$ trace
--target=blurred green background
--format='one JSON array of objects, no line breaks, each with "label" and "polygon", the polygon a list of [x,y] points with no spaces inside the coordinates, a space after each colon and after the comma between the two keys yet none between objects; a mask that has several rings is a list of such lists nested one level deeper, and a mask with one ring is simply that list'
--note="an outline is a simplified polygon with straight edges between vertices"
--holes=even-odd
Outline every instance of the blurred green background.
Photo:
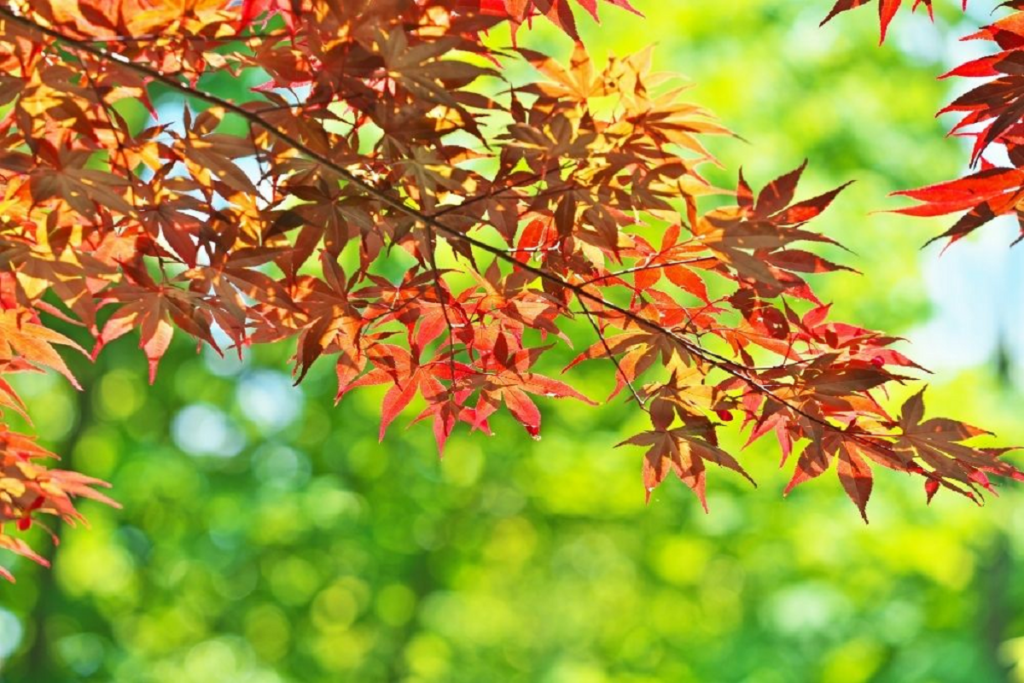
[{"label": "blurred green background", "polygon": [[[298,390],[290,385],[287,348],[262,348],[240,361],[219,359],[179,339],[149,388],[137,342],[126,338],[105,351],[97,365],[76,364],[87,391],[78,393],[57,377],[33,377],[20,382],[40,436],[76,469],[109,480],[123,511],[84,504],[92,529],[63,529],[57,554],[36,529],[32,541],[54,559],[52,572],[4,556],[19,583],[0,586],[0,681],[62,683],[71,681],[264,683],[353,681],[607,683],[714,681],[936,682],[1024,681],[1024,494],[1012,486],[982,509],[942,494],[928,507],[919,482],[880,472],[866,527],[832,475],[781,498],[788,474],[777,470],[778,452],[767,441],[742,453],[759,489],[723,471],[709,476],[709,516],[679,482],[667,482],[645,507],[638,450],[612,446],[641,425],[641,415],[618,402],[596,409],[565,402],[544,403],[544,440],[535,442],[507,417],[496,420],[496,438],[458,433],[439,462],[428,426],[394,427],[383,444],[376,443],[380,389],[360,390],[335,409],[333,369],[323,361]],[[865,8],[818,29],[829,3],[768,0],[662,2],[635,0],[647,20],[605,7],[602,26],[580,22],[594,56],[630,52],[655,42],[659,67],[692,77],[691,99],[707,106],[744,139],[714,142],[726,169],[711,174],[720,183],[734,182],[739,165],[757,186],[811,158],[803,197],[857,179],[817,225],[857,252],[844,260],[865,275],[830,275],[817,283],[840,319],[911,336],[910,352],[936,367],[928,408],[995,429],[1004,443],[1024,443],[1020,378],[1021,258],[1005,248],[1013,233],[997,226],[944,256],[918,247],[943,224],[870,212],[899,206],[887,193],[953,177],[964,170],[965,152],[933,115],[958,86],[934,78],[968,53],[954,41],[988,18],[980,2],[973,17],[941,12],[935,27],[920,15],[898,17],[887,45],[877,48],[877,13]],[[593,397],[605,396],[614,378],[603,363],[574,372],[574,383]],[[544,26],[523,38],[528,45],[568,54],[569,41]]]}]

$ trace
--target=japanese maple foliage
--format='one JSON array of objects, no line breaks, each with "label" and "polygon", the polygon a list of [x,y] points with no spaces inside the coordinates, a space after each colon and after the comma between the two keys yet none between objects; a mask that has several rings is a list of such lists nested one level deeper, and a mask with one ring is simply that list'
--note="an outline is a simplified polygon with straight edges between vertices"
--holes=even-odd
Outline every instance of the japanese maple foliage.
[{"label": "japanese maple foliage", "polygon": [[965,212],[947,231],[934,239],[946,239],[950,245],[1001,215],[1016,216],[1021,232],[1014,244],[1024,237],[1024,93],[1024,1],[1002,3],[1014,12],[964,39],[994,42],[993,54],[962,64],[945,75],[986,80],[983,83],[957,98],[939,113],[957,113],[961,117],[950,133],[971,140],[971,165],[978,170],[961,179],[897,193],[918,201],[919,205],[901,209],[901,214],[933,216]]},{"label": "japanese maple foliage", "polygon": [[[938,114],[955,113],[961,116],[950,134],[969,139],[971,146],[970,165],[976,170],[963,178],[895,193],[917,201],[918,205],[898,209],[898,213],[916,216],[962,215],[947,231],[931,240],[945,240],[948,246],[1000,216],[1015,216],[1021,231],[1014,244],[1024,239],[1024,1],[1011,0],[996,4],[994,8],[1012,10],[1007,16],[964,38],[969,41],[987,41],[994,44],[992,54],[961,64],[941,77],[985,79],[982,83],[957,98]],[[902,3],[898,0],[878,0],[883,40],[890,21]],[[834,6],[826,21],[841,12],[866,3],[862,0],[843,0]],[[932,2],[922,0],[930,11]]]},{"label": "japanese maple foliage", "polygon": [[[573,8],[574,2],[595,20],[599,20],[599,0],[533,0],[459,0],[458,5],[486,14],[506,18],[512,25],[513,34],[522,24],[531,22],[535,17],[542,16],[554,24],[575,40],[579,40]],[[641,14],[628,0],[601,0],[601,2],[631,11],[636,14]]]},{"label": "japanese maple foliage", "polygon": [[[825,24],[837,15],[852,9],[877,2],[880,25],[880,41],[884,42],[890,24],[901,7],[909,6],[912,11],[917,10],[919,6],[924,6],[931,17],[933,13],[933,0],[912,0],[912,2],[904,2],[904,0],[837,0],[830,12],[821,23]],[[962,0],[963,9],[967,8],[967,0]]]},{"label": "japanese maple foliage", "polygon": [[[92,338],[91,356],[115,338],[137,332],[153,378],[173,335],[181,333],[216,349],[293,340],[297,380],[318,360],[337,366],[338,398],[363,385],[385,385],[380,437],[405,408],[417,402],[441,449],[457,426],[489,433],[491,418],[503,407],[535,437],[542,426],[537,397],[590,401],[566,382],[540,374],[535,366],[554,344],[583,343],[577,362],[602,359],[618,381],[614,393],[649,415],[650,428],[625,442],[644,447],[643,481],[648,493],[672,473],[703,499],[708,462],[746,475],[738,460],[718,445],[718,429],[737,418],[752,441],[771,433],[795,465],[789,489],[832,468],[863,515],[870,495],[874,465],[921,476],[929,498],[941,487],[975,499],[992,476],[1023,478],[997,451],[967,444],[983,431],[948,419],[926,419],[920,392],[893,414],[880,400],[918,366],[891,347],[895,338],[831,319],[804,276],[843,269],[812,250],[834,241],[808,226],[842,190],[798,200],[802,166],[755,192],[740,175],[736,190],[713,187],[701,176],[707,136],[729,134],[708,112],[680,98],[684,89],[669,75],[651,73],[650,51],[595,65],[579,43],[567,64],[519,47],[495,48],[492,28],[547,18],[575,37],[573,6],[566,0],[191,0],[166,4],[150,0],[5,0],[0,5],[0,181],[2,216],[3,372],[52,369],[74,381],[55,347],[83,350],[45,325],[54,317],[76,323]],[[96,495],[93,479],[40,467],[42,452],[29,438],[4,432],[5,477],[0,484],[0,518],[24,529],[40,512],[76,519],[69,497]],[[211,73],[230,74],[252,86],[232,101],[205,88]],[[153,117],[133,126],[121,112],[124,99],[143,103]],[[511,83],[503,73],[516,62],[534,66],[536,79]],[[581,318],[591,323],[592,340],[569,339],[566,323]],[[10,385],[1,383],[0,400],[10,410],[24,409]],[[703,197],[725,194],[733,205],[708,209]],[[36,558],[16,537],[2,535],[4,546]],[[625,0],[607,0],[611,11],[636,10]],[[596,0],[577,0],[578,7],[597,17]]]}]

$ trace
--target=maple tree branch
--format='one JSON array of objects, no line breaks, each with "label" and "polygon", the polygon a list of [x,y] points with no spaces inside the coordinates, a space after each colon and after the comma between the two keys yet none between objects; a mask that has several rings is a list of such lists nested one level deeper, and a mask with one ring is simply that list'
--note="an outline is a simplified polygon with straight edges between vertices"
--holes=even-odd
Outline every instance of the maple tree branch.
[{"label": "maple tree branch", "polygon": [[779,397],[750,374],[749,368],[726,357],[706,349],[676,332],[587,290],[586,285],[573,283],[543,268],[518,261],[504,250],[445,225],[432,216],[383,191],[343,166],[311,148],[293,135],[281,130],[258,115],[227,99],[186,84],[158,70],[67,35],[15,13],[7,7],[0,6],[0,17],[33,31],[38,32],[68,47],[165,85],[186,96],[196,98],[234,114],[263,129],[273,137],[337,174],[384,205],[450,237],[456,239],[553,284],[571,291],[580,299],[586,299],[620,315],[641,327],[670,338],[695,356],[745,383],[751,388],[809,420],[826,428],[851,436],[844,429],[808,412],[801,407]]},{"label": "maple tree branch", "polygon": [[611,361],[625,384],[628,388],[642,410],[649,412],[646,406],[646,401],[639,395],[630,379],[623,369],[619,360],[613,353],[609,345],[606,337],[583,299],[577,297],[581,307],[593,329],[598,336],[605,350],[607,356]]},{"label": "maple tree branch", "polygon": [[115,35],[85,38],[79,40],[88,43],[138,43],[181,40],[192,42],[224,43],[245,42],[252,40],[283,39],[290,38],[290,34],[286,31],[257,33],[227,36],[213,36],[162,34],[142,34],[137,36]]},{"label": "maple tree branch", "polygon": [[[432,219],[437,219],[442,216],[472,205],[495,197],[507,191],[527,186],[539,181],[552,173],[559,173],[573,164],[567,163],[555,169],[546,170],[542,173],[535,173],[515,183],[491,189],[487,192],[466,199],[458,204],[445,206],[429,215]],[[546,190],[537,194],[534,198],[557,194],[565,191],[562,189],[557,190]]]},{"label": "maple tree branch", "polygon": [[[263,114],[284,111],[293,111],[302,109],[325,108],[335,101],[334,99],[326,100],[321,99],[317,100],[308,100],[304,102],[299,102],[282,104],[270,105],[254,110],[255,114]],[[357,93],[353,93],[348,96],[360,95]]]},{"label": "maple tree branch", "polygon": [[[131,170],[126,147],[122,138],[121,132],[115,123],[114,118],[102,97],[96,82],[88,66],[84,65],[83,72],[90,87],[96,96],[98,107],[109,125],[125,170],[125,174],[128,178],[132,206],[138,208],[137,188],[138,177]],[[112,162],[112,168],[117,168]]]},{"label": "maple tree branch", "polygon": [[[283,111],[290,111],[315,107],[319,107],[326,108],[332,104],[343,101],[362,100],[370,99],[370,95],[366,93],[352,90],[332,93],[330,99],[324,99],[324,97],[313,99],[308,99],[303,102],[298,102],[282,104],[268,104],[267,106],[252,110],[252,113],[259,115]],[[348,123],[342,119],[339,116],[339,120]],[[295,95],[294,90],[291,94]]]},{"label": "maple tree branch", "polygon": [[447,330],[449,344],[451,348],[449,354],[449,371],[451,375],[451,384],[448,394],[449,402],[455,401],[455,389],[457,382],[455,353],[456,337],[448,305],[445,287],[442,278],[442,274],[436,262],[436,232],[431,229],[427,231],[428,236],[427,255],[433,274],[434,286],[438,296]]},{"label": "maple tree branch", "polygon": [[637,266],[614,272],[610,272],[604,275],[586,281],[581,284],[586,285],[590,285],[615,277],[644,271],[690,264],[702,261],[706,261],[710,257],[701,257],[697,258],[673,261],[662,263],[652,263],[641,266]]}]

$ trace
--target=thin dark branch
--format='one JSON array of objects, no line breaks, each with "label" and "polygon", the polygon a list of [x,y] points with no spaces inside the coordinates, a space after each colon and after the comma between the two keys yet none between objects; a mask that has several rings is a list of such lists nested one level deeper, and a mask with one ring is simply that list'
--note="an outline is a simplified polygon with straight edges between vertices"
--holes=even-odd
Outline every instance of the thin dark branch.
[{"label": "thin dark branch", "polygon": [[660,263],[653,263],[608,273],[604,275],[585,281],[582,285],[591,285],[611,278],[634,273],[695,263],[709,260],[709,257],[688,259],[672,261]]},{"label": "thin dark branch", "polygon": [[636,390],[632,382],[623,369],[619,360],[612,351],[603,332],[589,309],[582,298],[577,298],[583,311],[599,338],[605,350],[607,356],[611,361],[625,384],[640,407],[646,412],[646,402],[639,394]]},{"label": "thin dark branch", "polygon": [[[455,392],[457,381],[455,353],[456,341],[454,326],[449,309],[447,291],[443,281],[441,272],[437,265],[436,258],[436,232],[430,228],[427,232],[428,241],[427,250],[427,256],[433,274],[435,290],[438,296],[447,330],[450,349],[448,354],[449,364],[449,371],[451,375],[451,383],[448,394],[449,402],[454,401],[456,396]],[[446,416],[442,415],[441,418],[446,426]]]},{"label": "thin dark branch", "polygon": [[286,39],[291,37],[287,31],[276,31],[278,32],[256,33],[226,36],[213,36],[170,34],[143,34],[136,36],[114,35],[87,38],[80,41],[84,43],[103,43],[116,44],[139,43],[166,41],[181,41],[222,44],[229,44],[235,42],[242,42],[246,43],[253,40]]},{"label": "thin dark branch", "polygon": [[[458,204],[446,206],[430,214],[431,218],[435,220],[442,216],[495,197],[507,191],[527,186],[540,180],[553,173],[558,173],[572,165],[568,163],[554,169],[547,170],[542,173],[535,173],[509,185],[493,187],[487,192],[467,199]],[[538,193],[534,198],[557,194],[565,191],[560,188],[556,190],[548,190]]]}]

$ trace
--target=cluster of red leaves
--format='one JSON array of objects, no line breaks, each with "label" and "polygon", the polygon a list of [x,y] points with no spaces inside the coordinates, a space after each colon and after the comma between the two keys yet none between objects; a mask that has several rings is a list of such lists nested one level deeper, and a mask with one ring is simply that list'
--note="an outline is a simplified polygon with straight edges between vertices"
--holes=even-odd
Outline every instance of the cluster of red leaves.
[{"label": "cluster of red leaves", "polygon": [[[573,10],[573,3],[568,0],[458,0],[457,5],[482,14],[507,18],[512,26],[513,34],[525,23],[531,22],[534,17],[543,16],[575,40],[579,40],[575,16]],[[598,0],[573,0],[596,21],[599,21]],[[642,14],[627,0],[602,0],[603,2],[629,11],[639,15]]]},{"label": "cluster of red leaves", "polygon": [[[324,356],[337,367],[339,400],[357,386],[386,385],[380,433],[410,404],[431,424],[440,450],[458,424],[486,433],[502,404],[535,437],[542,421],[534,396],[588,400],[571,387],[534,370],[553,344],[572,342],[564,330],[574,319],[589,321],[597,340],[572,363],[604,357],[629,399],[649,415],[650,429],[626,442],[648,448],[642,469],[648,492],[673,473],[704,499],[706,462],[744,472],[736,459],[718,446],[717,429],[738,416],[753,440],[772,433],[786,458],[799,450],[790,488],[835,466],[839,480],[863,514],[871,493],[873,464],[923,477],[929,497],[941,486],[974,498],[993,476],[1021,477],[996,451],[964,444],[982,431],[949,420],[924,420],[920,393],[894,418],[878,400],[914,366],[881,334],[832,320],[804,277],[842,268],[801,245],[833,241],[807,227],[843,189],[797,202],[800,167],[755,193],[742,177],[733,192],[713,187],[701,176],[706,136],[728,134],[705,110],[680,100],[681,87],[669,76],[651,73],[649,51],[595,66],[579,44],[567,65],[527,49],[491,47],[484,37],[503,21],[519,25],[540,14],[576,35],[568,0],[353,0],[25,1],[9,0],[0,5],[0,239],[6,370],[43,366],[69,374],[52,346],[71,342],[40,325],[39,312],[77,324],[92,338],[93,355],[113,339],[137,330],[153,377],[176,329],[218,350],[294,339],[297,379]],[[0,487],[19,502],[12,519],[36,504],[24,470],[17,469]],[[233,101],[206,90],[206,76],[230,74],[252,86]],[[50,489],[90,496],[92,481],[49,472]],[[540,77],[525,83],[508,82],[504,68],[518,62],[533,65]],[[139,101],[153,114],[148,123],[132,126],[123,114],[124,101]],[[733,195],[735,205],[702,211],[701,196]],[[73,516],[55,492],[39,508]],[[578,0],[583,9],[596,16],[596,0]],[[5,383],[5,406],[20,405]]]},{"label": "cluster of red leaves", "polygon": [[[966,63],[950,71],[943,78],[952,76],[985,79],[983,83],[957,98],[939,113],[958,113],[961,117],[950,133],[972,140],[971,164],[979,169],[961,179],[897,193],[918,201],[919,205],[901,209],[900,213],[918,216],[935,216],[965,212],[947,231],[934,239],[947,239],[950,244],[968,235],[999,216],[1009,215],[1017,218],[1021,233],[1014,244],[1024,238],[1024,102],[1024,2],[1016,0],[1002,4],[1014,11],[1008,16],[968,36],[964,40],[984,40],[994,42],[998,50],[992,54]],[[994,151],[1000,161],[992,162],[985,155]]]},{"label": "cluster of red leaves", "polygon": [[[996,49],[992,54],[962,64],[942,76],[984,79],[983,83],[957,98],[938,113],[955,113],[961,116],[950,134],[972,140],[971,165],[978,170],[962,178],[895,194],[916,200],[920,204],[897,210],[902,214],[927,217],[962,213],[959,219],[945,232],[931,241],[946,240],[948,246],[1000,216],[1016,216],[1021,232],[1014,244],[1024,239],[1024,1],[1010,0],[998,6],[1012,11],[1007,16],[963,39],[971,41],[980,40],[994,42]],[[888,25],[901,4],[901,0],[879,0],[883,40]],[[865,4],[867,0],[841,0],[827,17],[826,22],[840,12]],[[985,155],[994,151],[998,161],[990,161]],[[931,0],[918,0],[923,1],[931,12]]]},{"label": "cluster of red leaves", "polygon": [[[900,8],[904,4],[904,0],[877,0],[880,23],[880,41],[884,42],[890,24]],[[876,0],[838,0],[821,24],[825,24],[837,15],[858,7],[870,4]],[[931,17],[933,12],[932,0],[913,0],[911,7],[912,11],[923,5]],[[966,9],[967,0],[962,0],[964,9]]]}]

